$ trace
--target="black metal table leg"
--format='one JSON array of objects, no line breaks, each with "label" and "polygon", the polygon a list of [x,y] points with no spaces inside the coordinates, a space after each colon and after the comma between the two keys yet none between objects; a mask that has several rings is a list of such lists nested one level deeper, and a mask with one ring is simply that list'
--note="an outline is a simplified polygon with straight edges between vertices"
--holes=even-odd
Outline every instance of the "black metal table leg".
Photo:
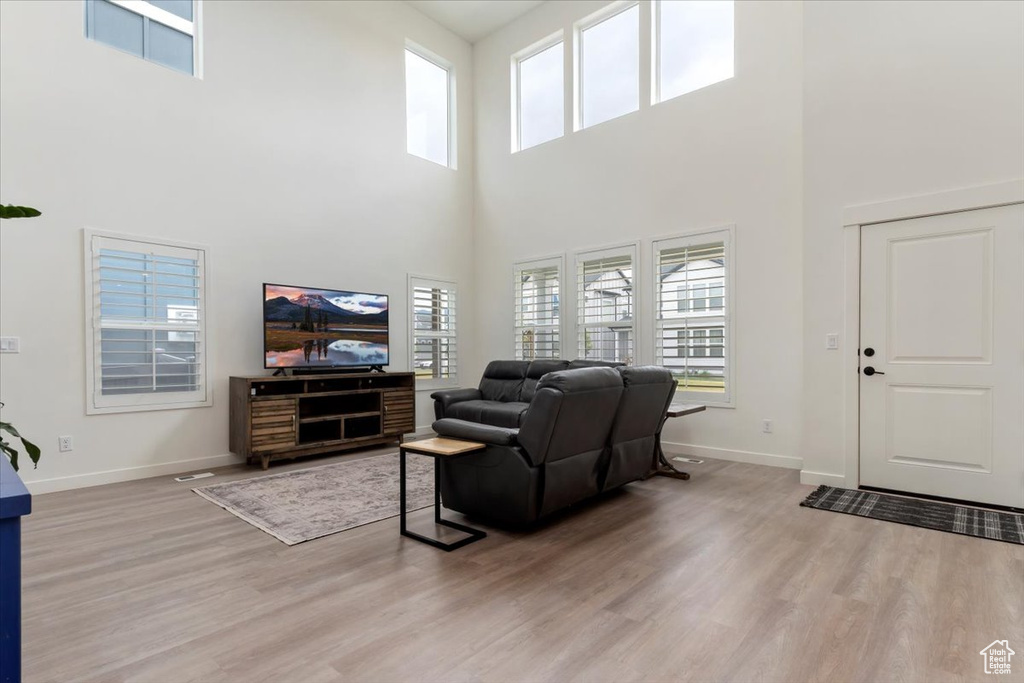
[{"label": "black metal table leg", "polygon": [[407,501],[406,484],[406,452],[405,448],[400,448],[400,532],[402,536],[409,537],[445,551],[451,551],[486,537],[486,532],[461,524],[441,518],[440,483],[440,464],[437,457],[431,456],[434,461],[434,523],[466,533],[467,537],[448,543],[408,530],[406,522],[406,505]]},{"label": "black metal table leg", "polygon": [[668,418],[667,414],[662,420],[661,426],[655,436],[655,453],[654,470],[650,476],[661,476],[683,480],[691,479],[689,473],[676,469],[667,459],[662,448],[661,439],[662,430]]}]

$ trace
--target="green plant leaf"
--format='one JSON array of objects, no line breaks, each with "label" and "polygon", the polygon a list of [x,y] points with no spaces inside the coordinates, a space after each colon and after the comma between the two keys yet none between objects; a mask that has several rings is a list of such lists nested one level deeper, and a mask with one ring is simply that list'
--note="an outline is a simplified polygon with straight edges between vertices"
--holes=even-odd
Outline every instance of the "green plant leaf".
[{"label": "green plant leaf", "polygon": [[22,437],[21,440],[30,459],[36,468],[37,468],[39,460],[41,456],[41,449],[33,443]]},{"label": "green plant leaf", "polygon": [[15,471],[19,471],[18,458],[18,452],[9,446],[7,442],[0,441],[0,451],[7,455],[10,460],[12,466]]},{"label": "green plant leaf", "polygon": [[36,217],[41,215],[40,211],[31,207],[11,205],[4,205],[0,204],[0,219],[21,218],[27,218]]}]

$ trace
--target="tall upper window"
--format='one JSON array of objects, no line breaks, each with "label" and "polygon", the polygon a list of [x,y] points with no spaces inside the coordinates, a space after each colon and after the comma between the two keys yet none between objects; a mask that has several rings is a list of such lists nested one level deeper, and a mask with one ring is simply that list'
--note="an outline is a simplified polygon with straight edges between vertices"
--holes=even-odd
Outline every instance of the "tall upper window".
[{"label": "tall upper window", "polygon": [[191,75],[197,75],[199,0],[86,0],[86,37],[142,58]]},{"label": "tall upper window", "polygon": [[635,281],[636,246],[578,253],[576,259],[578,358],[619,362],[631,364],[635,361]]},{"label": "tall upper window", "polygon": [[561,317],[560,312],[560,286],[562,263],[560,258],[517,263],[514,268],[514,295],[515,301],[514,346],[516,359],[529,360],[540,358],[560,358]]},{"label": "tall upper window", "polygon": [[578,84],[579,101],[578,124],[582,129],[637,110],[639,105],[639,7],[636,3],[622,7],[613,4],[613,14],[600,13],[597,17],[582,22],[578,27]]},{"label": "tall upper window", "polygon": [[563,61],[564,45],[561,39],[538,50],[531,50],[513,60],[515,92],[514,101],[518,104],[514,119],[517,129],[514,133],[513,151],[525,149],[562,136],[564,132],[564,70]]},{"label": "tall upper window", "polygon": [[656,32],[654,56],[655,86],[654,100],[658,102],[673,98],[733,77],[734,73],[734,0],[657,0],[653,7]]},{"label": "tall upper window", "polygon": [[90,400],[86,412],[93,413],[211,405],[207,377],[205,266],[205,249],[88,232],[87,241],[91,265],[87,270],[88,344],[91,355],[88,376]]},{"label": "tall upper window", "polygon": [[453,385],[457,382],[457,346],[456,285],[451,282],[410,277],[412,364],[419,388],[431,388]]},{"label": "tall upper window", "polygon": [[730,345],[732,340],[730,293],[731,230],[725,229],[680,238],[654,241],[655,284],[655,362],[670,369],[677,380],[680,395],[711,403],[730,404],[732,394]]},{"label": "tall upper window", "polygon": [[408,153],[442,165],[454,167],[452,160],[452,132],[453,72],[449,66],[440,64],[440,60],[426,57],[425,52],[418,49],[407,48],[405,52],[406,84],[407,142]]}]

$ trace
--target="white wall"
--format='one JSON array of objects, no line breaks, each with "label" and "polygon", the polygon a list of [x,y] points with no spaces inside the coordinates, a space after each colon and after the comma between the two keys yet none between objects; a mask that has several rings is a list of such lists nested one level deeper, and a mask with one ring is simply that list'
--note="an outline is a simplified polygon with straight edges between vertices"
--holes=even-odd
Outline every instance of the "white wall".
[{"label": "white wall", "polygon": [[[30,221],[5,221],[0,228],[0,301],[2,334],[21,337],[22,353],[0,357],[0,386],[5,416],[45,450],[39,469],[21,468],[35,492],[228,463],[228,376],[262,373],[261,283],[266,281],[384,292],[392,295],[392,370],[407,369],[406,272],[459,280],[466,312],[474,306],[470,282],[473,160],[471,46],[400,2],[206,2],[204,9],[204,79],[195,79],[84,39],[82,1],[0,2],[0,117],[2,201],[39,207],[45,215]],[[85,382],[82,229],[86,227],[200,243],[210,246],[212,408],[85,416]],[[458,76],[458,171],[453,171],[405,154],[404,48],[407,37],[453,62]],[[461,344],[473,348],[472,315],[464,316]],[[433,414],[425,394],[419,402],[418,421],[428,426]],[[75,451],[57,453],[57,435],[74,435]]]},{"label": "white wall", "polygon": [[804,8],[804,265],[803,452],[805,483],[843,483],[846,472],[843,453],[844,436],[842,387],[844,354],[856,353],[856,347],[843,342],[841,352],[825,351],[825,334],[844,329],[842,210],[846,207],[1003,181],[1024,178],[1024,2],[808,2]]},{"label": "white wall", "polygon": [[[474,46],[477,146],[476,227],[478,361],[513,357],[512,265],[515,260],[641,240],[642,283],[651,281],[650,239],[697,229],[736,224],[735,338],[735,409],[715,409],[667,424],[665,441],[689,444],[689,452],[799,467],[801,377],[801,7],[791,2],[743,2],[736,6],[736,78],[652,107],[642,93],[640,111],[510,155],[510,55],[562,28],[571,37],[571,24],[607,3],[550,1]],[[653,362],[653,329],[650,292],[644,290],[647,326],[640,330],[640,361]],[[575,338],[563,337],[563,357],[575,357]],[[641,57],[641,83],[649,83],[649,63]],[[761,433],[762,418],[774,420],[774,434]]]}]

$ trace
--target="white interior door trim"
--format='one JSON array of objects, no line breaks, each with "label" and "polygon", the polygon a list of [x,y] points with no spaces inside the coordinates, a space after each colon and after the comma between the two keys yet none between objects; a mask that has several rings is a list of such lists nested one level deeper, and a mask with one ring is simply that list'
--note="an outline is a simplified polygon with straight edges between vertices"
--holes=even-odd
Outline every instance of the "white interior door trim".
[{"label": "white interior door trim", "polygon": [[843,211],[843,227],[857,226],[980,209],[989,208],[1020,203],[1024,203],[1024,179],[1017,179],[1008,181],[935,193],[847,207]]},{"label": "white interior door trim", "polygon": [[857,352],[860,346],[860,311],[861,227],[871,224],[1024,203],[1024,178],[992,184],[952,190],[931,194],[847,207],[843,211],[844,275],[844,324],[842,352],[844,435],[844,487],[856,489],[860,482],[859,358]]}]

